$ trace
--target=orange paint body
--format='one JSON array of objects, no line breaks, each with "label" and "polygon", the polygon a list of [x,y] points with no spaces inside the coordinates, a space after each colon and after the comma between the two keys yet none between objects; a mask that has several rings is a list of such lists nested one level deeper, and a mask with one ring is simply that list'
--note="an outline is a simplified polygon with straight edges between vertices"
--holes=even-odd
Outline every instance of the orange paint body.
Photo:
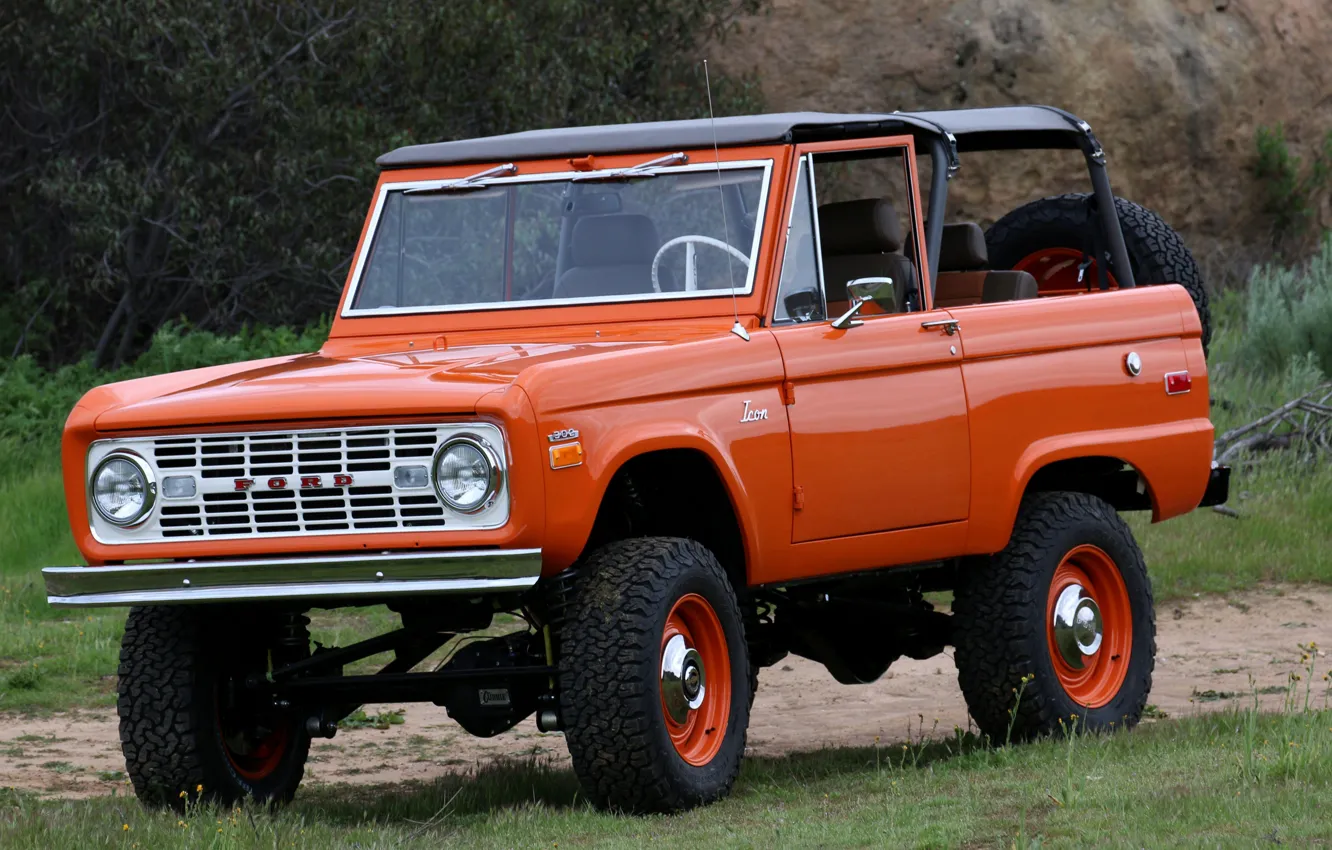
[{"label": "orange paint body", "polygon": [[[63,444],[66,495],[74,538],[90,564],[138,560],[429,548],[541,548],[546,576],[566,569],[583,553],[606,488],[620,466],[642,453],[665,449],[694,449],[710,459],[730,497],[740,528],[750,584],[763,584],[1000,550],[1007,541],[1027,481],[1047,463],[1078,457],[1113,457],[1134,465],[1145,480],[1157,521],[1197,507],[1208,481],[1213,440],[1200,326],[1186,291],[1170,286],[936,310],[865,318],[864,325],[839,332],[825,322],[770,327],[794,192],[796,158],[800,153],[911,143],[900,139],[722,149],[721,160],[771,160],[771,180],[753,291],[735,299],[719,297],[367,317],[338,315],[319,353],[170,374],[95,388],[68,417]],[[142,544],[103,544],[89,532],[86,457],[93,440],[132,436],[474,420],[481,418],[503,429],[508,455],[509,521],[500,528],[319,536],[180,539]],[[553,470],[547,434],[577,429],[582,463]],[[487,165],[386,171],[383,182],[463,177]],[[1162,388],[1165,372],[1190,370],[1193,392],[1169,397]],[[596,168],[631,167],[655,154],[596,155]],[[521,163],[522,174],[569,171],[565,158]],[[1142,355],[1144,373],[1130,378],[1122,363],[1129,349]],[[958,320],[958,334],[920,327],[922,322]],[[752,337],[747,343],[729,332],[737,316]],[[925,244],[916,189],[915,244]],[[687,153],[711,162],[712,149]],[[922,293],[929,294],[928,272],[922,268]]]}]

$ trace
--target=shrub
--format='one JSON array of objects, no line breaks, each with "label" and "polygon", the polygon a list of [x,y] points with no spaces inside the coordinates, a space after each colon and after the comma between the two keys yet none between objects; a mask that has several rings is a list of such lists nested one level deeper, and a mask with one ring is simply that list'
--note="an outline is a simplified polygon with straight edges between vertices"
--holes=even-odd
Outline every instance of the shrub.
[{"label": "shrub", "polygon": [[1332,130],[1325,135],[1309,166],[1305,168],[1299,156],[1291,153],[1282,123],[1273,127],[1259,126],[1255,140],[1257,154],[1253,173],[1262,182],[1266,196],[1264,208],[1272,219],[1273,235],[1278,243],[1300,242],[1315,217],[1320,196],[1332,175]]},{"label": "shrub", "polygon": [[[32,353],[45,365],[65,363],[91,350],[98,366],[131,361],[163,323],[184,317],[203,329],[232,334],[245,323],[302,324],[332,309],[338,297],[376,174],[375,157],[395,146],[536,128],[707,115],[699,55],[730,31],[735,15],[756,9],[760,0],[334,0],[321,4],[267,0],[203,3],[192,0],[5,0],[0,20],[0,338],[0,354]],[[752,85],[714,77],[719,113],[755,108]]]},{"label": "shrub", "polygon": [[39,668],[33,667],[23,667],[8,676],[6,680],[6,688],[10,690],[35,690],[40,686],[42,678]]},{"label": "shrub", "polygon": [[91,388],[102,384],[167,372],[317,350],[327,336],[328,326],[325,321],[299,331],[284,327],[252,329],[244,328],[235,335],[223,335],[189,330],[179,325],[168,325],[156,333],[149,348],[133,363],[116,370],[99,370],[93,365],[91,356],[52,371],[43,370],[29,355],[14,359],[0,374],[0,440],[10,439],[19,443],[36,443],[48,448],[58,442],[66,417],[80,397]]},{"label": "shrub", "polygon": [[1278,375],[1291,368],[1292,361],[1312,360],[1324,376],[1332,374],[1332,234],[1326,234],[1319,251],[1305,263],[1293,266],[1263,265],[1253,271],[1245,297],[1243,334],[1237,345],[1238,361],[1247,368],[1268,375]]}]

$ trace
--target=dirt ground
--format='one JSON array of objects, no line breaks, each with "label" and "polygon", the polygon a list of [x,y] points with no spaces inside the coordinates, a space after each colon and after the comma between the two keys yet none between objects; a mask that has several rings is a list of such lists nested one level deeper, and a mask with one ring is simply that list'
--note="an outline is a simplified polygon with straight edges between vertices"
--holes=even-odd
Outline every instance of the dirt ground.
[{"label": "dirt ground", "polygon": [[[1279,707],[1286,682],[1299,662],[1299,644],[1320,643],[1319,679],[1329,666],[1326,652],[1332,645],[1332,589],[1311,588],[1268,588],[1230,597],[1197,598],[1163,606],[1158,610],[1158,655],[1151,701],[1165,716],[1177,717],[1224,708],[1250,693],[1250,675],[1269,707]],[[919,738],[922,722],[926,733],[951,734],[954,724],[966,728],[969,721],[949,653],[926,661],[901,660],[879,682],[862,686],[841,686],[819,665],[793,656],[762,672],[749,733],[750,753],[769,756],[828,746],[869,746],[878,735],[884,744]],[[497,757],[538,754],[563,764],[568,758],[561,734],[540,734],[531,720],[494,739],[475,739],[462,732],[439,707],[415,704],[366,706],[369,715],[402,709],[404,723],[386,728],[341,729],[334,740],[314,743],[305,782],[373,784],[430,779],[446,771],[464,770]],[[0,714],[0,785],[33,790],[48,797],[80,797],[126,791],[117,720],[113,711],[78,711],[39,718]]]}]

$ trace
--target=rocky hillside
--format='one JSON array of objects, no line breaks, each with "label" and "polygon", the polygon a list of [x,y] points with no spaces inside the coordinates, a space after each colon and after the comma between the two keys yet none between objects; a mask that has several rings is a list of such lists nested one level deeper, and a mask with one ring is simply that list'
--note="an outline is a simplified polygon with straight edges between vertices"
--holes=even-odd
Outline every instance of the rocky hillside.
[{"label": "rocky hillside", "polygon": [[[1284,122],[1294,151],[1308,153],[1332,124],[1332,0],[961,0],[949,3],[914,0],[773,0],[765,13],[742,21],[740,33],[725,43],[723,64],[731,71],[756,71],[769,109],[879,111],[1038,102],[1064,107],[1087,119],[1107,149],[1115,192],[1156,209],[1180,229],[1209,267],[1256,254],[1268,241],[1271,228],[1260,211],[1263,195],[1252,174],[1257,126]],[[1083,188],[1087,181],[1076,160],[1064,156],[988,154],[963,161],[949,213],[990,221],[1022,201],[1058,190]],[[1332,225],[1325,209],[1321,224]]]}]

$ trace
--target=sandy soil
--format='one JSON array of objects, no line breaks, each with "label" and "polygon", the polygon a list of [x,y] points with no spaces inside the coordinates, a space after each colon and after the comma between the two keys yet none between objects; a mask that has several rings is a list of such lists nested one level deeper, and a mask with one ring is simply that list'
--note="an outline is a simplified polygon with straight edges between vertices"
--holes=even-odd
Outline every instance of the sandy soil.
[{"label": "sandy soil", "polygon": [[[1158,656],[1151,702],[1168,716],[1182,716],[1227,707],[1237,698],[1250,693],[1250,675],[1258,689],[1281,690],[1299,662],[1299,645],[1313,641],[1332,649],[1332,590],[1321,588],[1268,588],[1235,596],[1199,598],[1164,606],[1158,612]],[[793,657],[762,671],[749,734],[750,750],[755,755],[776,755],[825,746],[868,746],[878,735],[885,744],[919,737],[921,729],[950,735],[955,724],[966,729],[968,720],[949,654],[925,661],[901,660],[876,684],[848,687],[836,683],[820,665]],[[447,771],[463,770],[500,756],[539,754],[564,764],[568,758],[561,735],[539,733],[531,720],[494,739],[472,739],[449,720],[442,707],[411,705],[366,706],[368,714],[403,709],[405,722],[386,729],[343,729],[334,740],[314,743],[305,782],[373,784],[428,779]],[[78,797],[126,791],[116,718],[113,711],[79,711],[39,718],[0,714],[0,785],[29,789],[50,797]],[[1318,658],[1320,673],[1328,668],[1325,648]],[[1282,697],[1270,694],[1263,699],[1274,709]]]}]

